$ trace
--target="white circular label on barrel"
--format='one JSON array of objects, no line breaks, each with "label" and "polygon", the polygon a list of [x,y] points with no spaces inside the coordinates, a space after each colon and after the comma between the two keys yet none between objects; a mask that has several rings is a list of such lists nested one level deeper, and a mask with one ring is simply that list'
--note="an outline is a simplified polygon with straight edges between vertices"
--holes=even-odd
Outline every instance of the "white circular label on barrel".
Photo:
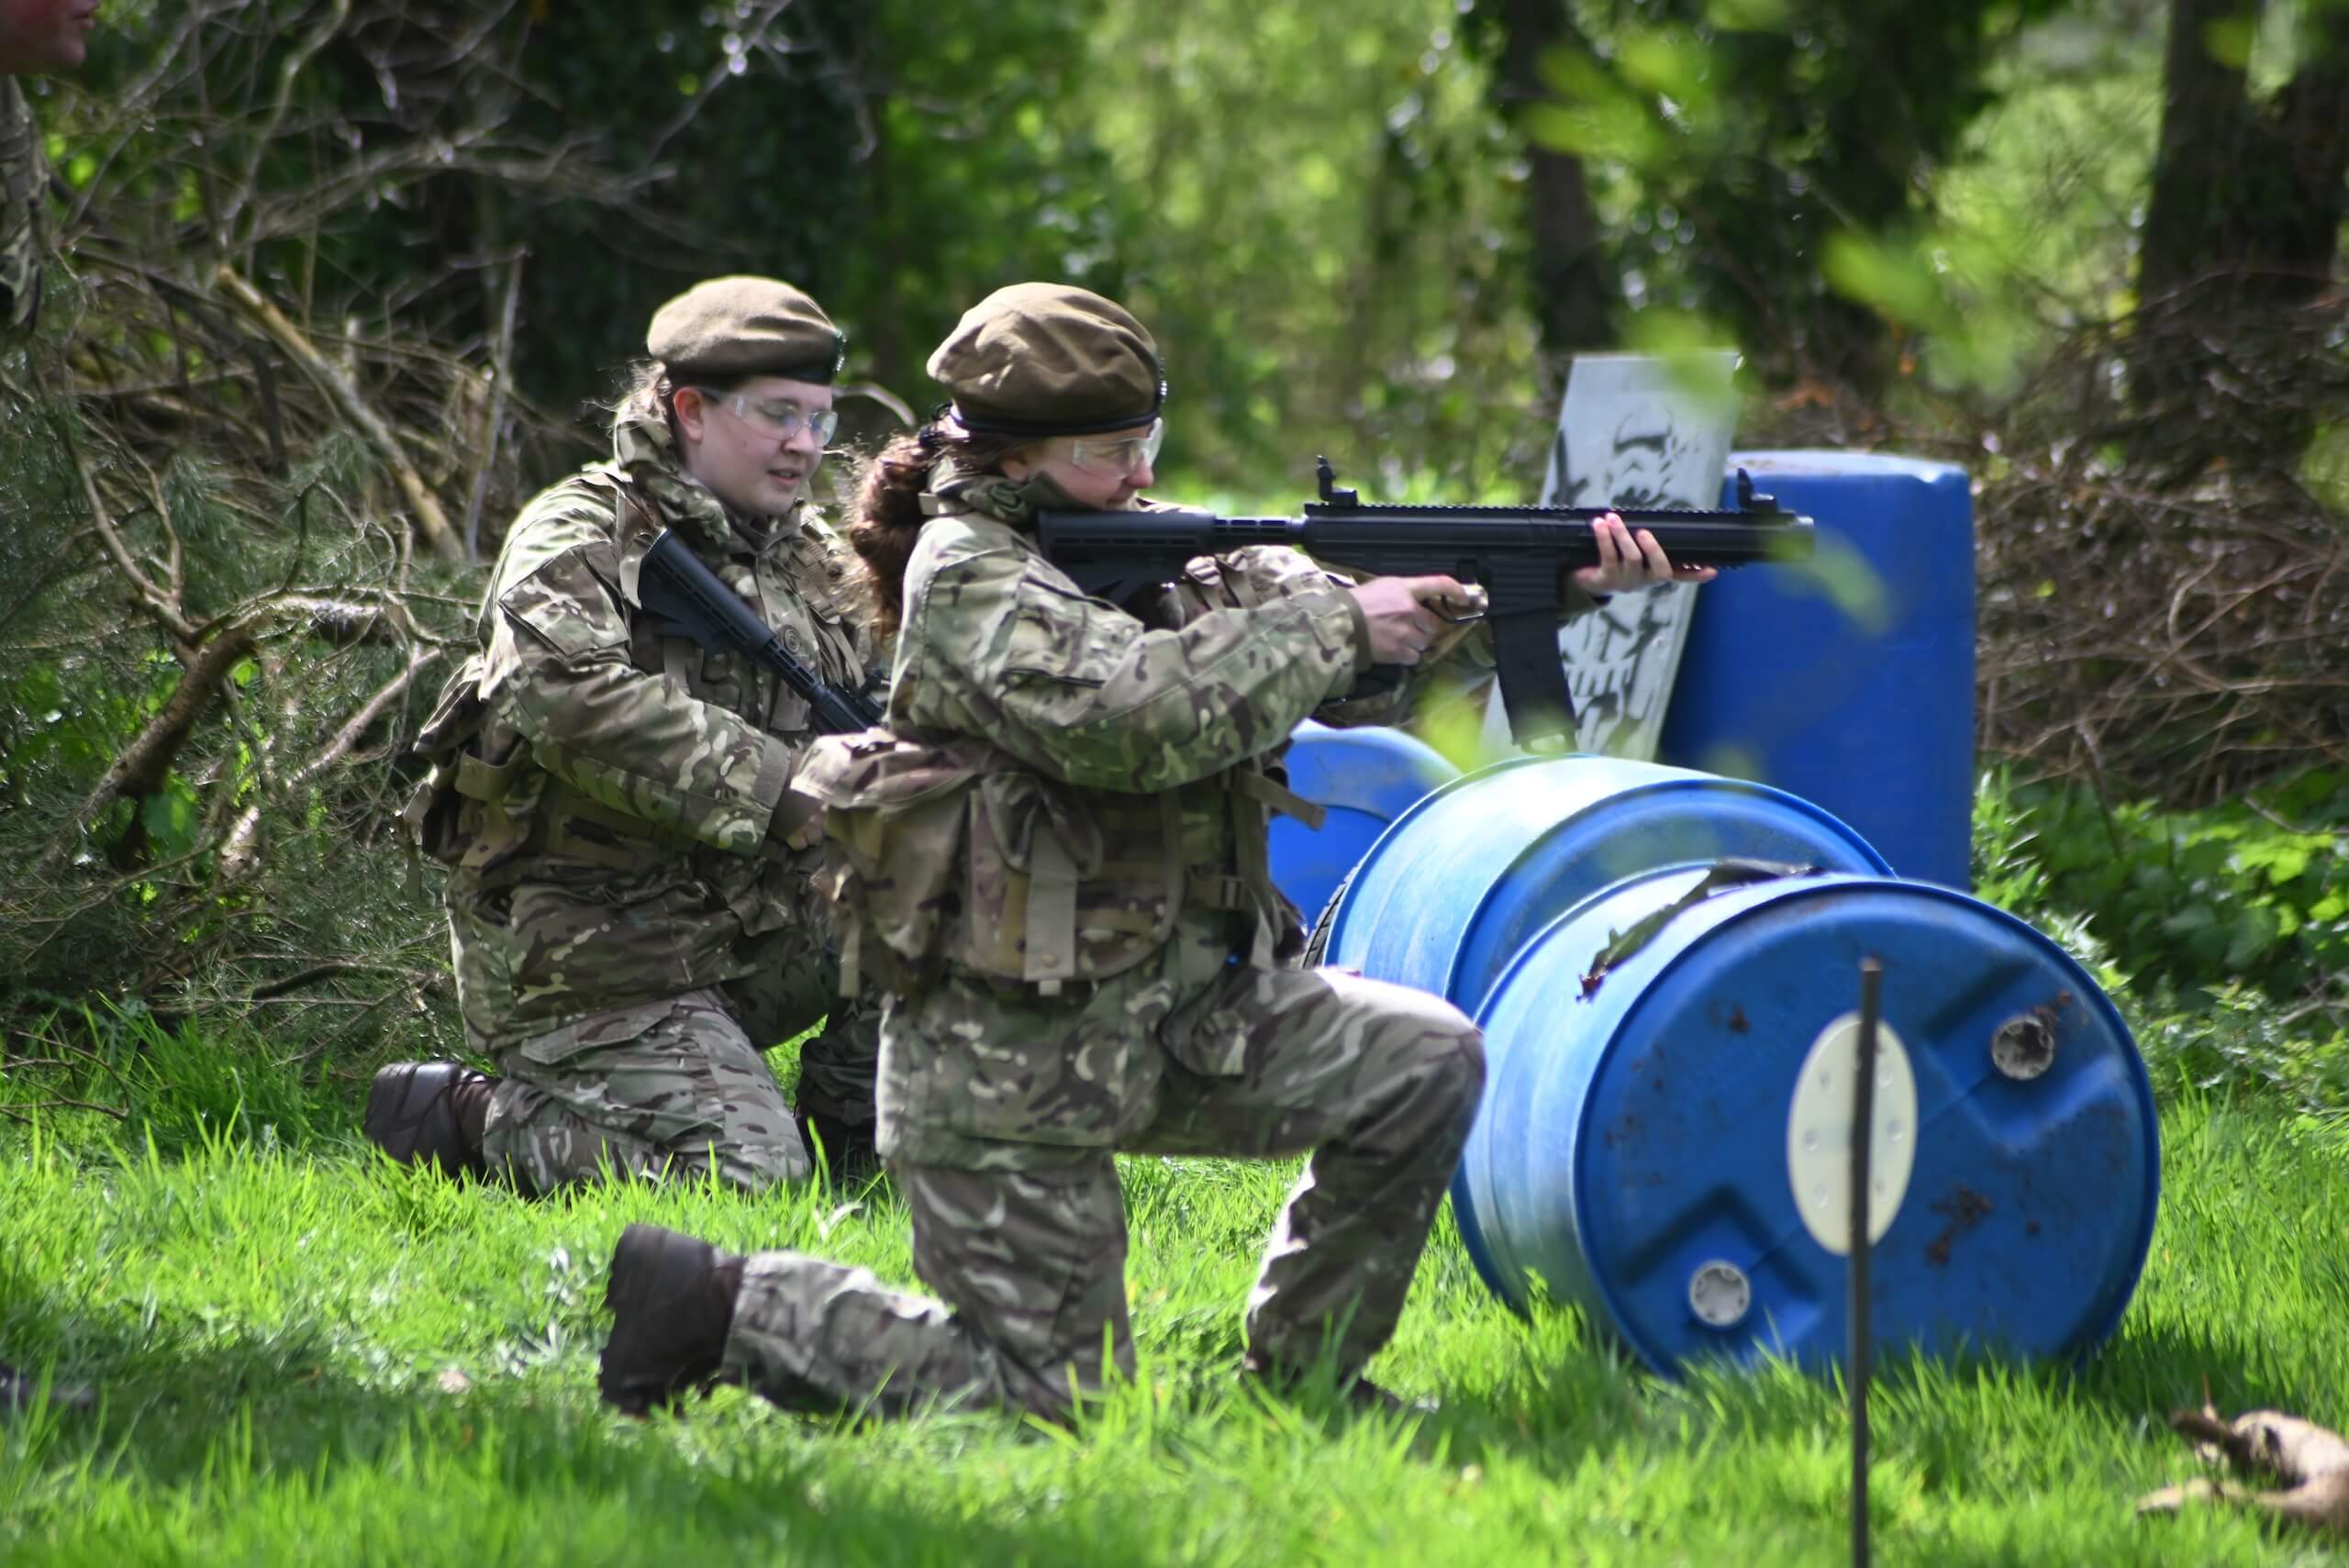
[{"label": "white circular label on barrel", "polygon": [[[1842,1255],[1850,1251],[1852,1131],[1860,1026],[1855,1011],[1831,1021],[1815,1040],[1802,1064],[1787,1120],[1787,1165],[1798,1212],[1809,1233],[1826,1251]],[[1908,1051],[1892,1028],[1878,1022],[1870,1147],[1869,1241],[1880,1240],[1899,1209],[1913,1166],[1917,1136],[1917,1092]]]}]

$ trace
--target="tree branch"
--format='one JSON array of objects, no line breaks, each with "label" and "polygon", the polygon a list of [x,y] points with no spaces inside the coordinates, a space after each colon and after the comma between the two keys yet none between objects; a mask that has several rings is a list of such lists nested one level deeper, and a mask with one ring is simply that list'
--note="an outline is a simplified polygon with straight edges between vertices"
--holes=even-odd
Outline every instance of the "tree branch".
[{"label": "tree branch", "polygon": [[439,558],[454,563],[463,559],[462,546],[437,502],[406,457],[392,429],[364,399],[354,381],[319,353],[299,328],[232,268],[223,263],[216,272],[216,279],[237,305],[245,311],[279,344],[360,429],[391,470],[422,532]]}]

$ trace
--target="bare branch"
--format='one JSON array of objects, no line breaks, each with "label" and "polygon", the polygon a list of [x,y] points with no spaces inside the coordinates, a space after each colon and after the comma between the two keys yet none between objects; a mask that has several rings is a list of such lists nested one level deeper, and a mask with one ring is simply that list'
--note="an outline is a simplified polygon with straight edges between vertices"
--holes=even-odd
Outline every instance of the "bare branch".
[{"label": "bare branch", "polygon": [[74,466],[82,486],[94,528],[110,557],[131,584],[137,599],[182,645],[195,642],[196,634],[174,595],[158,584],[139,566],[113,523],[81,446],[74,437],[70,421],[59,416],[50,421]]},{"label": "bare branch", "polygon": [[439,506],[406,459],[392,429],[368,404],[352,380],[321,355],[296,326],[232,269],[224,264],[215,273],[216,279],[239,306],[248,312],[334,401],[351,422],[359,427],[393,473],[421,529],[441,559],[453,562],[462,559],[463,550]]}]

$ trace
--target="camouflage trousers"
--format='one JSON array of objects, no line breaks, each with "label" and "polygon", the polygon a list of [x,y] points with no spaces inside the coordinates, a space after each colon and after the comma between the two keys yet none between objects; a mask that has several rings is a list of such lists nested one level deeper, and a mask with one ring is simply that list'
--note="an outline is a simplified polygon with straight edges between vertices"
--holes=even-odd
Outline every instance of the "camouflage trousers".
[{"label": "camouflage trousers", "polygon": [[[1358,1371],[1392,1334],[1427,1234],[1472,1122],[1485,1077],[1480,1033],[1453,1006],[1425,994],[1340,972],[1230,969],[1207,1007],[1186,1006],[1165,1027],[1235,1006],[1257,1021],[1238,1073],[1210,1077],[1168,1061],[1152,1121],[1118,1145],[1134,1152],[1277,1157],[1312,1151],[1265,1249],[1244,1324],[1251,1359],[1269,1368],[1301,1368],[1328,1352],[1343,1372]],[[911,1209],[915,1270],[940,1296],[935,1301],[885,1288],[873,1274],[789,1251],[760,1253],[747,1262],[727,1351],[726,1373],[787,1407],[896,1414],[934,1404],[1020,1408],[1057,1418],[1102,1385],[1109,1365],[1131,1372],[1131,1342],[1123,1275],[1127,1244],[1119,1184],[1110,1150],[1078,1151],[1074,1163],[1041,1170],[980,1170],[896,1162],[896,1181]]]},{"label": "camouflage trousers", "polygon": [[[571,1182],[596,1180],[607,1162],[618,1174],[696,1176],[710,1171],[749,1193],[810,1175],[813,1162],[789,1106],[756,1041],[774,1043],[813,1019],[777,1018],[771,983],[747,979],[647,1005],[613,1010],[510,1045],[497,1054],[501,1081],[493,1095],[484,1135],[484,1157],[524,1190],[545,1194]],[[799,1108],[840,1124],[870,1124],[878,1040],[878,1006],[863,998],[835,1000],[825,1030],[802,1045]]]}]

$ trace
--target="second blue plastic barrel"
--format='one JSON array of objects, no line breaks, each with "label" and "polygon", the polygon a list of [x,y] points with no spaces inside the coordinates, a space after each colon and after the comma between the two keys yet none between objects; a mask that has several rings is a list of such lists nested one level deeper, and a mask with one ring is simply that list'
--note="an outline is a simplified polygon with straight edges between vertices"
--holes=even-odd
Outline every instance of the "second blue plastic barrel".
[{"label": "second blue plastic barrel", "polygon": [[[1872,1249],[1872,1338],[1882,1349],[2072,1358],[2099,1344],[2114,1328],[2143,1271],[2158,1192],[2157,1119],[2145,1072],[2123,1022],[2089,977],[2054,942],[2001,911],[1940,886],[1842,874],[1787,879],[1720,891],[1677,910],[1705,874],[1685,870],[1639,878],[1583,902],[1520,950],[1480,1011],[1488,1058],[1487,1092],[1452,1192],[1462,1231],[1478,1236],[1477,1264],[1503,1297],[1521,1306],[1535,1277],[1666,1373],[1697,1359],[1781,1354],[1811,1365],[1838,1360],[1847,1343],[1846,1273],[1841,1242],[1849,1217],[1839,1176],[1850,1145],[1850,1057],[1838,1076],[1821,1040],[1854,1027],[1861,959],[1884,962],[1876,1155],[1878,1182],[1903,1158],[1907,1179],[1880,1195],[1887,1224]],[[1592,980],[1598,953],[1660,916],[1644,944]],[[1897,1075],[1914,1085],[1906,1107],[1885,1108]]]},{"label": "second blue plastic barrel", "polygon": [[1460,775],[1460,770],[1425,742],[1400,730],[1378,727],[1335,728],[1308,721],[1297,728],[1285,759],[1290,790],[1324,808],[1328,815],[1319,829],[1309,828],[1294,817],[1277,814],[1271,824],[1268,854],[1273,879],[1310,924],[1335,891],[1387,827],[1422,796]]},{"label": "second blue plastic barrel", "polygon": [[1470,774],[1416,802],[1380,839],[1332,911],[1322,961],[1441,995],[1473,1016],[1520,947],[1560,914],[1613,883],[1664,868],[1700,866],[1736,857],[1854,872],[1884,873],[1887,864],[1856,832],[1820,808],[1773,788],[1662,765],[1593,755],[1510,759]]},{"label": "second blue plastic barrel", "polygon": [[[1730,458],[1783,506],[1815,518],[1820,551],[1815,563],[1739,568],[1699,591],[1657,751],[1666,763],[1755,778],[1820,805],[1860,832],[1906,877],[1967,887],[1973,768],[1975,641],[1973,526],[1968,475],[1954,466],[1878,454],[1824,451],[1751,451]],[[1838,584],[1834,595],[1821,586],[1822,572]]]}]

